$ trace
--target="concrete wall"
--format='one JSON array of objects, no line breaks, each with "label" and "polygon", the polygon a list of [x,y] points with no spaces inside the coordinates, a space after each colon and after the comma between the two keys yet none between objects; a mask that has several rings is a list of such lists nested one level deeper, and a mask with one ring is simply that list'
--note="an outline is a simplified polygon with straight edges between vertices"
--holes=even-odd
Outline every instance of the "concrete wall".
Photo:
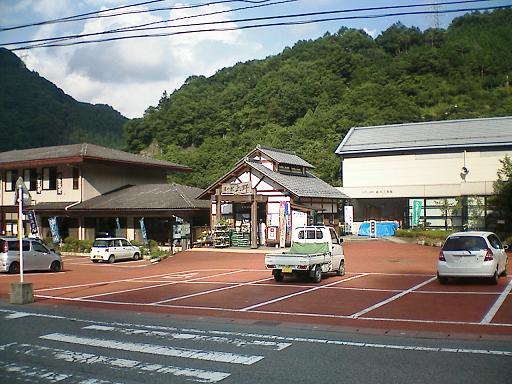
[{"label": "concrete wall", "polygon": [[[58,194],[58,190],[45,190],[45,189],[29,191],[32,198],[32,203],[35,204],[45,202],[74,202],[80,200],[80,188],[75,190],[73,188],[73,166],[61,165],[56,167],[57,170],[57,174],[62,173],[62,194]],[[5,181],[6,170],[1,171],[2,176],[1,189],[1,206],[7,206],[14,205],[14,198],[15,192],[6,192],[6,179]],[[42,175],[42,167],[35,168],[38,175]],[[17,169],[19,176],[23,177],[23,169]],[[29,189],[28,180],[25,180],[25,183]]]},{"label": "concrete wall", "polygon": [[[512,151],[490,151],[486,152],[474,151],[469,152],[457,151],[459,152],[432,154],[415,154],[365,157],[361,158],[348,158],[343,160],[343,186],[339,189],[352,198],[424,197],[474,195],[489,195],[493,193],[493,183],[497,177],[497,172],[501,167],[500,161],[505,155],[512,156]],[[467,175],[461,175],[463,165],[468,169]]]},{"label": "concrete wall", "polygon": [[86,164],[82,167],[84,180],[84,201],[127,185],[154,184],[159,184],[166,183],[166,169],[160,169],[147,168],[124,166],[100,164]]}]

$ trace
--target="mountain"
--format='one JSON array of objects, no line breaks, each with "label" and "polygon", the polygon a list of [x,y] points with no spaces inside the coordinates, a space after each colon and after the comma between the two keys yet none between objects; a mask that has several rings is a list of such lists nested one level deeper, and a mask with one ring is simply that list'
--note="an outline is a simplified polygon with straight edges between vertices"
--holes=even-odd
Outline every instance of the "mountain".
[{"label": "mountain", "polygon": [[123,124],[128,120],[108,105],[94,105],[77,101],[50,82],[37,74],[27,69],[22,61],[13,52],[0,47],[0,151],[37,147],[88,142],[114,148],[120,148],[124,145],[123,132]]},{"label": "mountain", "polygon": [[192,174],[174,176],[174,181],[203,188],[228,172],[235,162],[259,144],[292,150],[316,167],[315,174],[332,185],[339,185],[340,160],[334,155],[334,150],[351,127],[398,123],[512,115],[512,9],[502,9],[491,12],[467,14],[454,20],[447,29],[431,29],[424,31],[397,23],[374,39],[363,31],[344,28],[315,40],[301,41],[277,55],[224,68],[211,77],[195,76],[188,78],[182,87],[169,95],[164,93],[158,105],[147,109],[142,119],[132,119],[126,126],[127,148],[137,153],[151,146],[167,160],[191,166],[194,170]]}]

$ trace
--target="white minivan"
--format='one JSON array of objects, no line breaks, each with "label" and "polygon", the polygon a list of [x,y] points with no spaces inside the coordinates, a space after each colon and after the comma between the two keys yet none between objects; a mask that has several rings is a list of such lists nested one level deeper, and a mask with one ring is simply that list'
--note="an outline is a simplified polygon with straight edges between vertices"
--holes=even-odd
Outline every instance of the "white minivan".
[{"label": "white minivan", "polygon": [[96,238],[92,247],[90,257],[93,263],[97,263],[99,261],[106,261],[110,263],[113,263],[118,260],[127,259],[139,260],[141,256],[140,248],[131,244],[126,238],[120,238],[107,237],[103,238]]},{"label": "white minivan", "polygon": [[507,273],[508,257],[506,252],[507,246],[502,244],[497,235],[491,232],[475,231],[453,233],[447,237],[440,252],[437,264],[437,276],[440,283],[443,284],[447,283],[449,277],[484,277],[489,278],[492,283],[497,284],[499,276],[505,276]]}]

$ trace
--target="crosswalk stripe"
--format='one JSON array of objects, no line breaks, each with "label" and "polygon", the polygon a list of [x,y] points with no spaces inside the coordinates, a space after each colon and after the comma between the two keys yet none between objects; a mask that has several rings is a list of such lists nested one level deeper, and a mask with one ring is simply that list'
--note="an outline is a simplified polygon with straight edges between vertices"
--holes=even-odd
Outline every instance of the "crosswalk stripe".
[{"label": "crosswalk stripe", "polygon": [[[160,364],[146,363],[140,361],[121,358],[116,358],[105,356],[47,347],[44,346],[13,343],[3,347],[11,354],[17,353],[26,356],[31,356],[51,358],[77,364],[85,364],[89,365],[100,364],[115,368],[129,369],[141,375],[154,374],[172,374],[173,376],[186,378],[190,380],[205,383],[216,383],[230,376],[230,373],[199,369],[170,366],[165,366]],[[67,378],[71,376],[62,374],[59,377]],[[42,372],[39,376],[46,375],[46,372]],[[28,368],[23,371],[29,372]],[[92,384],[98,381],[91,381]],[[58,381],[55,377],[52,379]]]},{"label": "crosswalk stripe", "polygon": [[253,339],[249,340],[245,340],[238,338],[231,338],[218,336],[202,335],[190,333],[183,333],[162,331],[141,329],[116,327],[100,325],[92,325],[82,328],[88,330],[114,332],[126,335],[140,335],[163,338],[177,340],[181,340],[207,342],[214,342],[234,345],[238,347],[253,346],[268,348],[272,350],[279,351],[289,347],[291,343],[267,341],[265,340],[257,340]]},{"label": "crosswalk stripe", "polygon": [[42,339],[75,344],[105,348],[158,355],[186,358],[227,363],[247,365],[251,365],[263,359],[263,356],[253,355],[246,355],[224,352],[199,350],[193,349],[179,348],[157,345],[141,343],[123,342],[119,341],[75,336],[58,333],[53,333],[39,337]]}]

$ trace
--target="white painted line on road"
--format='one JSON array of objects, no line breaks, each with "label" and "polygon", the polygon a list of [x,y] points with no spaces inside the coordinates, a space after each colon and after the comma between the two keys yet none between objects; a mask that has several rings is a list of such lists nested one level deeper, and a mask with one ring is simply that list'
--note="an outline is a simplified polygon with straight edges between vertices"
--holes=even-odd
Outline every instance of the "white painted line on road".
[{"label": "white painted line on road", "polygon": [[494,303],[493,305],[481,321],[482,324],[486,324],[491,322],[503,304],[512,289],[512,281],[511,279],[506,287]]},{"label": "white painted line on road", "polygon": [[259,307],[267,305],[284,300],[300,295],[312,292],[320,289],[323,287],[327,287],[341,283],[359,278],[366,276],[366,274],[358,275],[331,283],[321,286],[317,286],[312,288],[297,292],[287,295],[276,298],[268,301],[253,305],[240,309],[240,311],[244,312],[252,310]]},{"label": "white painted line on road", "polygon": [[251,365],[263,359],[263,356],[253,355],[244,355],[226,352],[198,350],[194,349],[178,348],[167,346],[139,343],[125,342],[110,340],[82,337],[58,333],[53,333],[39,337],[42,339],[74,344],[104,348],[133,352],[192,359],[228,363],[234,364]]},{"label": "white painted line on road", "polygon": [[119,327],[99,325],[89,325],[82,329],[97,331],[114,332],[126,335],[141,335],[151,337],[156,337],[165,339],[182,340],[198,342],[212,342],[224,344],[234,345],[238,347],[254,346],[268,348],[277,351],[283,350],[291,345],[290,343],[279,343],[260,340],[245,340],[237,338],[235,339],[224,337],[212,336],[205,334],[172,332],[157,330],[151,330],[147,329]]},{"label": "white painted line on road", "polygon": [[68,379],[74,377],[71,375],[57,373],[45,368],[32,367],[27,365],[23,365],[12,363],[0,362],[0,372],[4,372],[2,375],[4,378],[10,374],[15,374],[16,379],[25,381],[26,382],[37,382],[46,381],[54,383]]},{"label": "white painted line on road", "polygon": [[[206,383],[216,383],[230,376],[229,373],[199,369],[187,368],[148,363],[130,359],[118,358],[79,352],[36,345],[22,344],[13,343],[3,350],[8,350],[9,355],[20,354],[23,356],[34,356],[39,358],[60,360],[76,364],[95,365],[103,365],[110,368],[128,370],[134,373],[143,375],[168,374],[194,381]],[[73,376],[60,375],[66,379]],[[98,383],[104,383],[104,381],[98,381]],[[53,382],[59,381],[55,379]],[[94,383],[94,380],[89,383]]]},{"label": "white painted line on road", "polygon": [[159,301],[151,303],[150,305],[153,305],[166,303],[189,298],[204,295],[223,291],[253,284],[265,281],[271,280],[273,278],[266,278],[257,280],[245,283],[239,283],[235,285],[232,285],[225,287],[200,292],[186,295],[169,299]]},{"label": "white painted line on road", "polygon": [[[87,299],[104,296],[108,296],[123,293],[136,291],[148,289],[156,288],[164,286],[175,285],[183,282],[181,281],[173,281],[169,282],[160,284],[147,286],[136,288],[128,289],[117,291],[107,292],[93,295],[89,295],[76,298],[77,299]],[[182,281],[187,282],[205,279],[212,277],[217,277],[222,276],[239,273],[245,270],[238,270],[209,276],[206,276]]]},{"label": "white painted line on road", "polygon": [[335,345],[368,348],[386,349],[431,352],[440,352],[453,353],[493,355],[500,356],[512,356],[512,351],[496,350],[487,350],[458,348],[432,347],[390,344],[382,344],[336,340],[310,338],[292,337],[287,337],[276,335],[260,334],[225,331],[210,331],[210,333],[214,334],[244,337],[248,337],[267,338],[273,340],[278,340],[292,343],[296,342],[305,343]]},{"label": "white painted line on road", "polygon": [[430,283],[436,279],[436,277],[433,277],[415,286],[389,298],[374,305],[367,308],[356,313],[351,316],[353,318],[358,318],[363,315],[376,309],[381,307],[406,295]]}]

